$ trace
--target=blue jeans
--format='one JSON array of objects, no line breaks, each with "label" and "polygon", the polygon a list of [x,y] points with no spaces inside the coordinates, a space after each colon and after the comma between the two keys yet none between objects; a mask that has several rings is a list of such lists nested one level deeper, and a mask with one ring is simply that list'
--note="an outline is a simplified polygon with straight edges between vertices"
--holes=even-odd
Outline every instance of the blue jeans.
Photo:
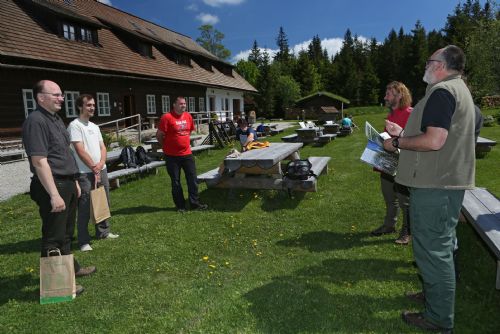
[{"label": "blue jeans", "polygon": [[[90,190],[94,189],[95,179],[95,173],[81,173],[78,180],[81,188],[81,196],[78,201],[78,216],[77,220],[78,242],[79,246],[89,244],[91,239],[88,229],[88,224],[90,217]],[[106,238],[110,231],[110,224],[107,219],[95,225],[96,239]],[[105,189],[109,206],[110,205],[109,194],[109,182],[106,168],[100,172],[101,180],[98,185],[103,185]]]}]

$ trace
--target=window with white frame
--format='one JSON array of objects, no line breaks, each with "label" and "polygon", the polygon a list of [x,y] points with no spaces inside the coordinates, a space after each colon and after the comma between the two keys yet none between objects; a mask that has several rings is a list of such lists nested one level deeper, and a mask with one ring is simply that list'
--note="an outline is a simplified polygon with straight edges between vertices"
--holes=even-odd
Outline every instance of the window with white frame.
[{"label": "window with white frame", "polygon": [[199,99],[199,111],[202,112],[206,111],[205,100],[206,99],[202,97],[200,98]]},{"label": "window with white frame", "polygon": [[166,113],[170,111],[170,96],[168,95],[162,95],[162,113]]},{"label": "window with white frame", "polygon": [[79,95],[79,91],[65,91],[64,93],[65,101],[65,105],[66,117],[71,118],[78,117],[79,112],[78,111],[76,105],[76,100]]},{"label": "window with white frame", "polygon": [[36,109],[36,101],[33,94],[33,90],[31,89],[22,89],[23,100],[24,104],[25,117],[28,117],[29,114]]},{"label": "window with white frame", "polygon": [[74,40],[76,39],[75,32],[75,28],[73,25],[66,23],[64,23],[63,26],[63,37],[69,40]]},{"label": "window with white frame", "polygon": [[189,103],[189,107],[188,111],[193,112],[197,111],[195,109],[195,97],[189,97],[188,99]]},{"label": "window with white frame", "polygon": [[110,102],[109,93],[98,92],[97,95],[97,105],[98,115],[101,116],[110,116]]},{"label": "window with white frame", "polygon": [[156,114],[156,106],[155,95],[152,95],[148,94],[147,96],[146,94],[147,104],[147,114]]}]

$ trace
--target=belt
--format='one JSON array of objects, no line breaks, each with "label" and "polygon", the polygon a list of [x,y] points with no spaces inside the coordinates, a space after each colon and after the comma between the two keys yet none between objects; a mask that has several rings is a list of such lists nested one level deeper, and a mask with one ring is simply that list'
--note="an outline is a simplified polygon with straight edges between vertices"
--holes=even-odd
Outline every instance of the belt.
[{"label": "belt", "polygon": [[77,180],[79,175],[77,174],[65,175],[61,175],[53,174],[53,178],[56,180],[70,180],[72,181]]}]

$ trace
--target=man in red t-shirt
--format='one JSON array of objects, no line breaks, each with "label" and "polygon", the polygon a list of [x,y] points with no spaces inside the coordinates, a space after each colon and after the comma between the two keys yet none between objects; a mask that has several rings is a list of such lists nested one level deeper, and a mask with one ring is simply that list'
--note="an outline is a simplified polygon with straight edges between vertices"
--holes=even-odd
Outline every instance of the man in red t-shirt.
[{"label": "man in red t-shirt", "polygon": [[177,97],[174,104],[174,108],[170,112],[163,115],[160,121],[156,135],[157,140],[162,147],[165,157],[167,171],[171,179],[172,187],[172,194],[176,207],[179,212],[184,212],[186,209],[186,204],[180,180],[180,170],[184,170],[188,188],[190,208],[194,210],[203,210],[209,207],[205,204],[200,203],[199,199],[195,160],[192,154],[190,144],[190,134],[195,129],[192,117],[186,110],[186,100],[182,97]]},{"label": "man in red t-shirt", "polygon": [[[386,205],[386,214],[383,225],[371,232],[371,236],[380,236],[384,234],[394,233],[398,215],[399,207],[403,212],[403,221],[401,230],[399,236],[395,241],[396,244],[405,245],[409,244],[410,236],[409,205],[409,192],[407,188],[395,182],[394,176],[380,172],[381,188]],[[401,82],[394,81],[388,84],[386,88],[386,94],[384,98],[386,105],[389,109],[387,120],[394,122],[404,128],[412,110],[411,104],[412,98],[408,88]]]}]

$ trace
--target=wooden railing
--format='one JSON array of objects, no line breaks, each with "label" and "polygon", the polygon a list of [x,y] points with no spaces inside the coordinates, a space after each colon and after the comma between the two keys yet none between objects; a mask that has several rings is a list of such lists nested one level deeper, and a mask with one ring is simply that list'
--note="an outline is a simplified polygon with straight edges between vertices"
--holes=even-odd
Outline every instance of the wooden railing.
[{"label": "wooden railing", "polygon": [[[103,123],[98,124],[99,127],[106,126],[104,125],[114,124],[116,136],[117,141],[119,137],[119,133],[129,129],[136,128],[137,128],[138,132],[138,142],[142,142],[141,141],[142,121],[141,114],[138,114],[126,117]],[[135,118],[136,119],[137,119],[135,124],[128,126],[126,125],[126,121],[130,119],[133,123]],[[120,122],[124,122],[124,123],[123,127],[120,127]]]}]

